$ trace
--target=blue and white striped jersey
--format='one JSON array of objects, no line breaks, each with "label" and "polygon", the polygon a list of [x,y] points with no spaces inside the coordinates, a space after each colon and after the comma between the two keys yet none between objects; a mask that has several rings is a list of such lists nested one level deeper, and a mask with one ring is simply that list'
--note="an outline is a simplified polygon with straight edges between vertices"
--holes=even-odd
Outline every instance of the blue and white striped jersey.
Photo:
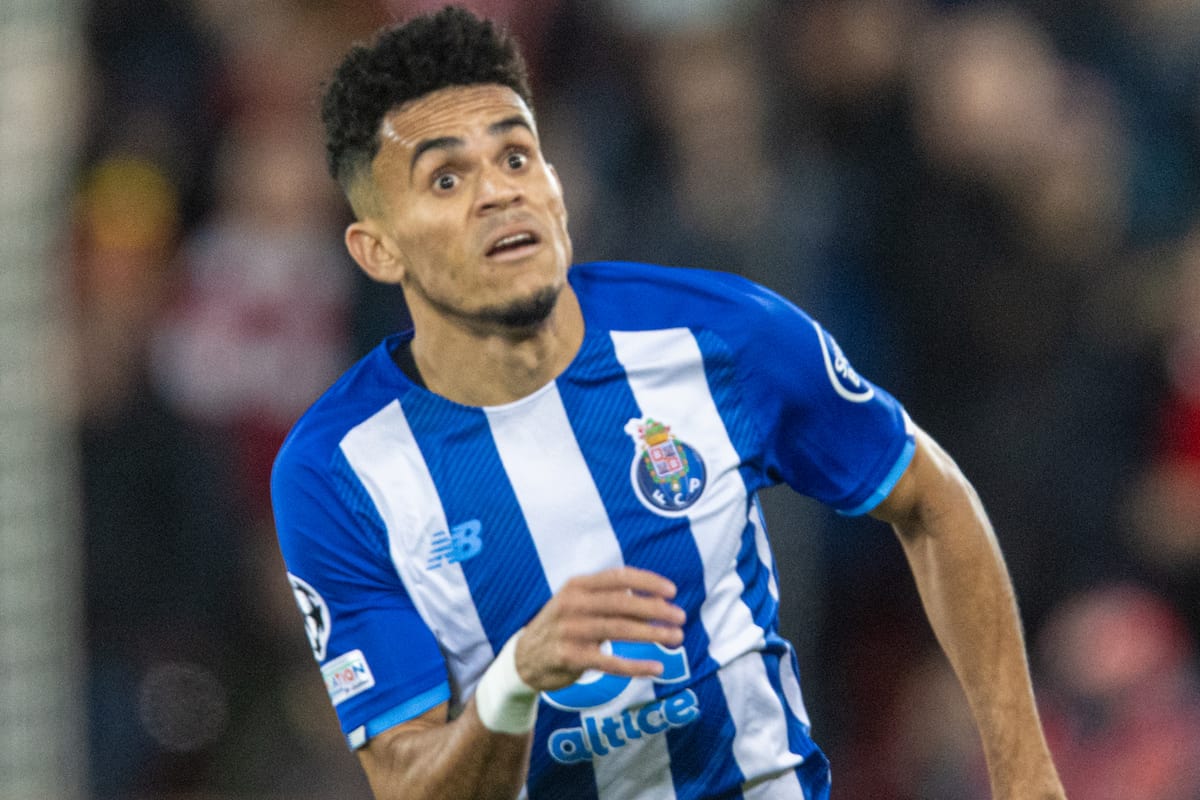
[{"label": "blue and white striped jersey", "polygon": [[623,564],[646,568],[673,580],[688,620],[680,649],[614,642],[613,650],[662,660],[665,674],[655,680],[593,675],[541,698],[525,795],[530,798],[820,798],[828,794],[828,763],[811,739],[793,650],[777,633],[777,578],[755,493],[781,481],[848,514],[865,513],[885,497],[911,459],[914,441],[899,403],[855,373],[831,336],[796,307],[770,292],[733,275],[626,263],[574,265],[569,274],[587,325],[581,350],[560,377],[524,399],[498,407],[459,406],[410,382],[391,356],[408,333],[389,338],[348,372],[299,421],[279,454],[273,477],[273,499],[282,552],[328,689],[351,747],[444,701],[460,708],[501,646],[571,577]]}]

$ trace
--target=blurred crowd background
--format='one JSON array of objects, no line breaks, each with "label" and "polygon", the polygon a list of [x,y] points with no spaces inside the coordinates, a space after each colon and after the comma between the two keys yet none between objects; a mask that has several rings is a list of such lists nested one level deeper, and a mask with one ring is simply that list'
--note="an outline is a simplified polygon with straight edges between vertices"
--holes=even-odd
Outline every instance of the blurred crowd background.
[{"label": "blurred crowd background", "polygon": [[[564,180],[578,260],[617,257],[738,272],[772,286],[825,322],[862,373],[890,389],[965,468],[990,511],[1018,591],[1046,725],[1070,796],[1083,800],[1196,800],[1200,794],[1200,0],[807,0],[478,0],[465,4],[504,22],[522,41],[532,69],[544,148]],[[321,84],[347,47],[382,25],[441,4],[402,0],[93,0],[85,4],[85,80],[75,177],[57,251],[75,380],[73,423],[80,459],[89,798],[367,798],[366,784],[339,734],[276,551],[266,481],[286,429],[325,386],[383,335],[407,324],[402,296],[359,275],[340,244],[349,211],[326,172],[317,109]],[[967,709],[931,636],[892,532],[871,520],[847,520],[774,489],[767,510],[784,585],[783,629],[797,642],[816,738],[832,758],[838,800],[987,797]]]}]

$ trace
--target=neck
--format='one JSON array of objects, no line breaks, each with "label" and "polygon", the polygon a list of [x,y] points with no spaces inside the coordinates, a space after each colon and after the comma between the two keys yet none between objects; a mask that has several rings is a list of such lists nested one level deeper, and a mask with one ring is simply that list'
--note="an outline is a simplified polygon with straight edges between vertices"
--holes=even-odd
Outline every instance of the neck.
[{"label": "neck", "polygon": [[560,375],[574,358],[582,342],[584,330],[582,314],[575,295],[569,284],[564,287],[550,316],[536,327],[525,330],[478,329],[441,315],[421,313],[415,306],[411,308],[416,333],[412,345],[413,358],[429,390],[461,404],[475,406],[501,405],[526,397]]}]

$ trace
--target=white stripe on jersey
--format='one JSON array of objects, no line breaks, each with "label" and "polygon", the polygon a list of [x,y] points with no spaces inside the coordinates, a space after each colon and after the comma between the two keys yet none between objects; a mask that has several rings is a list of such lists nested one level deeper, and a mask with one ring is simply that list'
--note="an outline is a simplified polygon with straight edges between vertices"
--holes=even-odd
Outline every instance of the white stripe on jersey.
[{"label": "white stripe on jersey", "polygon": [[[675,793],[666,736],[662,734],[626,740],[626,744],[619,748],[610,748],[607,755],[593,760],[598,796],[602,800],[609,798],[635,798],[650,800],[674,800]],[[644,679],[634,679],[626,690],[610,703],[588,711],[582,716],[595,718],[598,724],[606,717],[617,716],[626,708],[638,708],[657,699],[651,682]]]},{"label": "white stripe on jersey", "polygon": [[436,570],[424,569],[434,534],[449,530],[439,495],[399,402],[395,401],[350,431],[342,440],[341,449],[373,501],[386,526],[393,563],[423,620],[435,635],[447,657],[453,689],[453,703],[464,704],[480,674],[495,656],[471,597],[461,565],[451,562]]},{"label": "white stripe on jersey", "polygon": [[784,695],[792,713],[808,727],[811,727],[810,719],[804,703],[800,685],[790,660],[781,660],[780,669],[780,678]]},{"label": "white stripe on jersey", "polygon": [[718,675],[737,731],[732,745],[735,758],[744,775],[756,775],[777,770],[787,757],[787,720],[771,685],[761,656],[752,652],[763,646],[765,633],[755,622],[742,597],[745,586],[734,568],[741,542],[740,534],[747,524],[748,495],[738,469],[739,459],[710,392],[699,346],[689,329],[672,329],[641,333],[611,333],[618,359],[623,365],[642,415],[670,424],[674,434],[699,452],[706,465],[708,486],[687,515],[704,566],[706,594],[700,617],[710,639],[710,655],[721,667]]},{"label": "white stripe on jersey", "polygon": [[[552,385],[514,404],[486,410],[494,442],[534,542],[551,591],[556,593],[569,578],[624,565],[619,543],[569,421],[556,385]],[[674,794],[666,736],[643,736],[592,761],[600,798],[637,796],[649,800],[673,800]],[[583,712],[582,716],[600,719],[618,713],[628,705],[652,701],[655,695],[649,680],[635,680],[620,696],[607,705]],[[553,465],[555,482],[574,487],[571,493],[546,491],[546,465]],[[647,775],[646,766],[658,767]]]},{"label": "white stripe on jersey", "polygon": [[734,567],[741,544],[740,534],[747,524],[748,496],[738,468],[739,460],[710,393],[699,346],[687,328],[634,333],[615,332],[611,334],[618,357],[643,416],[670,424],[673,434],[699,452],[706,466],[707,484],[697,503],[686,512],[704,568],[705,601],[700,615],[710,640],[710,656],[720,665],[764,644],[764,633],[742,601],[743,584]]},{"label": "white stripe on jersey", "polygon": [[[572,577],[623,565],[623,559],[617,538],[610,525],[607,513],[575,437],[556,386],[552,383],[535,394],[509,405],[485,409],[498,454],[530,532],[551,592],[555,593]],[[547,491],[547,469],[553,469],[553,482],[572,487],[570,492]],[[589,545],[585,548],[578,544],[585,539]]]},{"label": "white stripe on jersey", "polygon": [[[737,729],[734,742],[735,757],[744,775],[753,776],[770,773],[785,765],[797,766],[804,760],[801,756],[790,752],[789,747],[786,712],[770,683],[762,656],[755,652],[745,655],[724,666],[718,673],[730,712]],[[789,772],[769,794],[761,795],[776,800],[791,798],[804,799],[797,776]],[[780,668],[790,671],[790,663]],[[784,792],[785,787],[792,793]]]},{"label": "white stripe on jersey", "polygon": [[755,544],[760,561],[768,571],[769,578],[768,589],[773,599],[778,603],[780,598],[779,591],[775,576],[773,556],[771,552],[765,528],[765,524],[760,503],[756,498],[749,512],[748,518],[755,531]]},{"label": "white stripe on jersey", "polygon": [[789,771],[771,779],[743,789],[742,794],[743,800],[805,800],[805,795],[798,778],[794,771]]}]

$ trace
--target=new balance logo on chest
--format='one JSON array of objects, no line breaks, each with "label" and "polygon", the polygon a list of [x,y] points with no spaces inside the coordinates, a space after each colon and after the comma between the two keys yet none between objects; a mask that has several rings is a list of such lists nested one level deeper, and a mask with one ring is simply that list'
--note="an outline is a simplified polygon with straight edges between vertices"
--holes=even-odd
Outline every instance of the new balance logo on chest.
[{"label": "new balance logo on chest", "polygon": [[451,527],[449,531],[439,531],[432,536],[430,555],[426,567],[431,570],[440,568],[445,565],[460,563],[475,557],[481,552],[483,545],[481,536],[482,526],[479,520],[474,519]]}]

